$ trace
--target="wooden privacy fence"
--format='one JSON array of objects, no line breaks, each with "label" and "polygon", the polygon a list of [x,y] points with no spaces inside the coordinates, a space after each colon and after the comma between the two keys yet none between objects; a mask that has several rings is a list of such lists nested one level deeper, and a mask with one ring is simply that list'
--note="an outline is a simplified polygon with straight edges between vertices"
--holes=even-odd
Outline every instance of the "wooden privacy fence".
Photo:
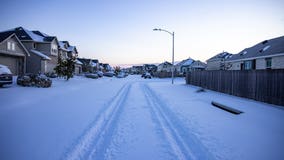
[{"label": "wooden privacy fence", "polygon": [[279,70],[265,70],[233,71],[198,71],[188,72],[186,76],[186,83],[189,84],[199,86],[208,89],[229,94],[241,97],[249,98],[255,100],[269,103],[284,106],[284,68]]}]

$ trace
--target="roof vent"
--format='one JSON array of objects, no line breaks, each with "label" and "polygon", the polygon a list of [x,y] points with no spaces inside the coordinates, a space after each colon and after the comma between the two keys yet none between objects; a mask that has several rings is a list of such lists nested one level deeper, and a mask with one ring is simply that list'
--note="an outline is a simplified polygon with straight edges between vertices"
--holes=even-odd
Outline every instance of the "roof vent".
[{"label": "roof vent", "polygon": [[262,42],[263,45],[267,43],[269,41],[267,40],[266,40]]},{"label": "roof vent", "polygon": [[259,50],[260,53],[265,51],[269,48],[271,47],[269,46],[265,46],[263,49]]},{"label": "roof vent", "polygon": [[247,51],[245,51],[240,54],[241,55],[243,55],[247,54]]}]

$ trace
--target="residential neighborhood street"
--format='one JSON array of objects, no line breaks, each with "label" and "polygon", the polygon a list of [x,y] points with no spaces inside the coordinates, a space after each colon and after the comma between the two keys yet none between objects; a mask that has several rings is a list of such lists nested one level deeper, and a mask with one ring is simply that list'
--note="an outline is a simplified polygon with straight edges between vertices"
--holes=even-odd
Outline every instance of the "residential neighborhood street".
[{"label": "residential neighborhood street", "polygon": [[[182,159],[283,159],[284,136],[284,111],[282,107],[209,91],[195,92],[200,88],[186,84],[183,78],[176,78],[173,86],[170,79],[143,79],[139,76],[131,75],[125,78],[113,78],[105,77],[95,80],[79,76],[67,81],[55,78],[51,88],[28,88],[14,85],[0,89],[0,159],[115,159],[119,160],[130,159]],[[238,116],[211,106],[212,100],[231,106],[244,112]]]}]

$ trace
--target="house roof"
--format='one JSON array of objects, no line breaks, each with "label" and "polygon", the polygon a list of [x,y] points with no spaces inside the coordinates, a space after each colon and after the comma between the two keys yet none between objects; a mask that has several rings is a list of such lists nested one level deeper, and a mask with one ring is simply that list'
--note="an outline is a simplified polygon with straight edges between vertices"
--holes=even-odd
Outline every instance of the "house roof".
[{"label": "house roof", "polygon": [[208,61],[212,61],[222,59],[226,59],[230,58],[233,54],[226,52],[225,53],[224,51],[214,56],[207,60]]},{"label": "house roof", "polygon": [[50,42],[57,38],[54,36],[48,36],[48,35],[43,33],[39,31],[30,31],[22,27],[16,27],[18,28],[14,28],[6,31],[0,32],[1,33],[15,33],[20,40],[25,40],[23,41],[27,40],[39,42]]},{"label": "house roof", "polygon": [[91,60],[92,59],[80,58],[76,58],[85,65],[89,65]]},{"label": "house roof", "polygon": [[36,50],[31,49],[30,51],[36,55],[46,60],[51,60],[51,58],[40,52]]},{"label": "house roof", "polygon": [[1,32],[0,35],[0,43],[5,40],[13,34],[14,33],[8,32]]},{"label": "house roof", "polygon": [[235,61],[245,59],[252,59],[260,57],[267,57],[280,54],[284,54],[284,36],[280,36],[282,37],[279,37],[263,41],[249,48],[247,48],[243,50],[237,54],[233,55],[229,58],[228,57],[227,61]]},{"label": "house roof", "polygon": [[161,65],[172,65],[172,64],[166,61],[160,64],[159,63],[159,67]]},{"label": "house roof", "polygon": [[75,63],[80,65],[84,65],[83,64],[80,60],[76,59]]}]

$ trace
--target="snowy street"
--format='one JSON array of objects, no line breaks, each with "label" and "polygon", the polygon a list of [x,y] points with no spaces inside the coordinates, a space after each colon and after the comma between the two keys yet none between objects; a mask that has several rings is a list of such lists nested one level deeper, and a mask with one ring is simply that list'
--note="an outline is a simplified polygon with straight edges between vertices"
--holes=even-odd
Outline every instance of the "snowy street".
[{"label": "snowy street", "polygon": [[[139,76],[131,75],[125,78],[103,78],[95,80],[82,77],[76,77],[68,81],[53,78],[53,84],[51,88],[28,88],[15,85],[0,89],[0,159],[10,160],[15,159],[45,159],[49,160],[60,159],[66,160],[89,159],[114,159],[118,160],[135,159],[151,159],[155,160],[176,159],[182,160],[195,159],[283,159],[284,155],[282,151],[284,147],[284,111],[283,107],[268,104],[211,91],[197,93],[198,87],[186,85],[184,79],[176,78],[174,86],[170,84],[171,79],[143,79]],[[212,106],[211,100],[223,103],[244,112],[238,116]]]}]

